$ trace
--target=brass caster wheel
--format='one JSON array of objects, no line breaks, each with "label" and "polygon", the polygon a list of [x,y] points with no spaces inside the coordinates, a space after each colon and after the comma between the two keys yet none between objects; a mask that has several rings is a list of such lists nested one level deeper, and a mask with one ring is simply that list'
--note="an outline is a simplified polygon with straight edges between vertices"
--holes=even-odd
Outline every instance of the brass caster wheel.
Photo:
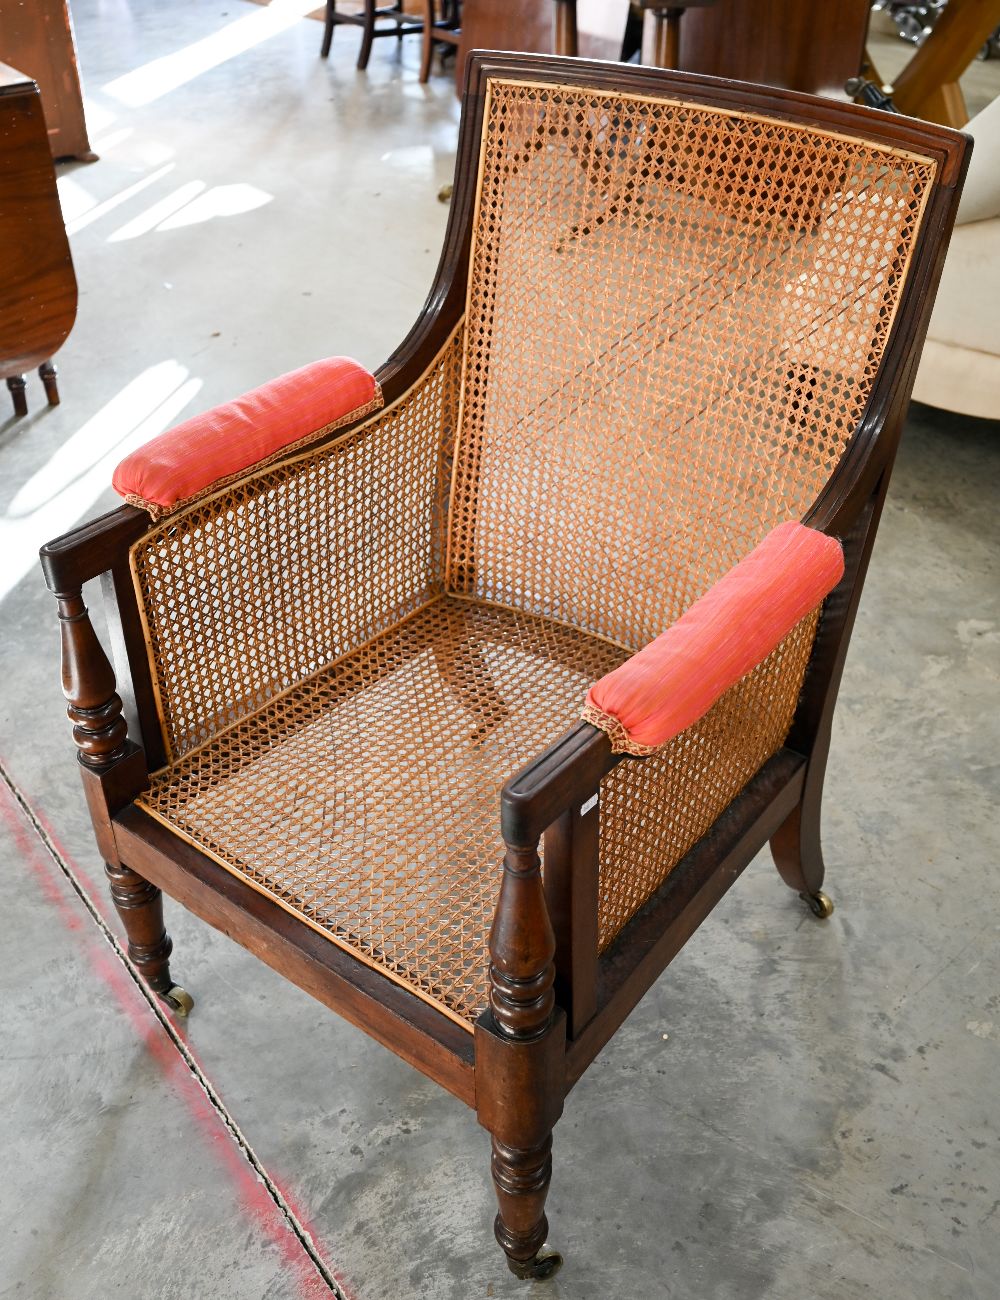
[{"label": "brass caster wheel", "polygon": [[553,1277],[559,1270],[563,1263],[562,1255],[543,1245],[531,1260],[523,1261],[514,1260],[508,1256],[507,1260],[510,1270],[518,1279],[543,1281]]},{"label": "brass caster wheel", "polygon": [[833,902],[824,892],[818,891],[814,894],[801,893],[800,898],[806,902],[812,912],[817,918],[825,920],[833,914],[834,908]]},{"label": "brass caster wheel", "polygon": [[193,1008],[194,1004],[192,997],[180,986],[174,985],[165,992],[158,995],[164,1003],[168,1006],[180,1017],[186,1018]]},{"label": "brass caster wheel", "polygon": [[437,197],[438,201],[444,204],[450,203],[453,191],[453,185],[449,183],[441,187],[438,192]]}]

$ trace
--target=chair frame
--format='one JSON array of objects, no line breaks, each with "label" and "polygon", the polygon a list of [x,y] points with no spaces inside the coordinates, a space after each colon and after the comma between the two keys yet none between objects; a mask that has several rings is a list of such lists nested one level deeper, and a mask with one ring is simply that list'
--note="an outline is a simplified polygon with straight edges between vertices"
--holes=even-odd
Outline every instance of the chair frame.
[{"label": "chair frame", "polygon": [[[336,11],[336,0],[326,0],[323,38],[321,46],[321,58],[329,58],[335,26],[344,24],[362,27],[362,39],[356,66],[358,70],[366,70],[375,39],[394,36],[400,41],[406,35],[425,33],[423,19],[414,17],[403,10],[402,0],[392,0],[389,4],[379,7],[375,0],[364,0],[364,9],[360,13]],[[383,19],[386,25],[379,25]]]},{"label": "chair frame", "polygon": [[[671,95],[720,108],[802,120],[826,129],[890,143],[937,159],[939,168],[885,355],[858,429],[804,522],[843,540],[846,575],[828,599],[790,736],[599,959],[596,938],[599,781],[618,763],[644,760],[612,755],[607,735],[579,722],[506,784],[499,809],[507,855],[490,943],[490,1004],[471,1035],[425,1002],[344,951],[167,829],[132,803],[164,759],[141,625],[129,569],[128,548],[152,526],[145,513],[125,505],[42,548],[45,580],[58,599],[63,646],[63,679],[86,795],[133,961],[155,992],[179,1005],[169,968],[170,942],[163,928],[161,889],[474,1108],[492,1137],[494,1181],[500,1208],[495,1230],[513,1271],[521,1277],[545,1277],[557,1264],[540,1250],[547,1232],[544,1205],[551,1172],[551,1134],[569,1091],[659,975],[768,840],[781,878],[815,906],[825,873],[820,844],[820,806],[833,712],[852,627],[969,154],[962,136],[936,126],[791,92],[638,67],[628,88],[641,95]],[[618,65],[517,54],[478,53],[469,60],[452,204],[442,256],[426,305],[411,332],[377,374],[388,405],[408,390],[427,369],[464,311],[486,85],[491,76],[620,91],[622,74]],[[83,583],[103,575],[118,680],[91,626],[82,595]],[[127,735],[122,700],[138,720],[142,746]],[[545,876],[540,875],[538,845],[544,839]]]},{"label": "chair frame", "polygon": [[461,0],[442,0],[442,18],[436,18],[436,8],[438,0],[424,0],[424,22],[421,61],[419,81],[426,84],[429,80],[434,49],[435,45],[444,45],[457,50],[461,42]]}]

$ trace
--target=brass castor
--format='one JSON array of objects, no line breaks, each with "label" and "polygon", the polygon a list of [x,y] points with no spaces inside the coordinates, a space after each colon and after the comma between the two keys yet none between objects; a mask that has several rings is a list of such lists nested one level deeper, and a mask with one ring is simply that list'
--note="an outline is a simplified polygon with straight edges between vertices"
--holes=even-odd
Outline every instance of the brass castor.
[{"label": "brass castor", "polygon": [[559,1270],[564,1262],[561,1254],[543,1245],[532,1259],[525,1261],[520,1261],[507,1257],[508,1265],[511,1271],[519,1280],[546,1280],[553,1277]]},{"label": "brass castor", "polygon": [[193,1008],[194,1004],[192,997],[182,987],[174,985],[165,992],[158,994],[161,1000],[179,1016],[185,1019]]},{"label": "brass castor", "polygon": [[821,890],[813,894],[801,893],[800,898],[805,901],[814,915],[820,919],[828,919],[834,911],[833,901]]},{"label": "brass castor", "polygon": [[441,187],[437,195],[438,201],[444,204],[450,203],[453,191],[453,185],[450,183]]}]

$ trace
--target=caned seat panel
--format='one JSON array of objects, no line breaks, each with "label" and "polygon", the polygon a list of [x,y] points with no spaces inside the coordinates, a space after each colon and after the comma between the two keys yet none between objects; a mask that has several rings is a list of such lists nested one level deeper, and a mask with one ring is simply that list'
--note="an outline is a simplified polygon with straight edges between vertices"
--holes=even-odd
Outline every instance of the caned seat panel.
[{"label": "caned seat panel", "polygon": [[[509,776],[573,723],[588,683],[623,661],[624,649],[546,620],[448,596],[437,598],[366,645],[307,679],[155,775],[140,804],[179,834],[315,928],[470,1029],[487,997],[487,941],[498,891],[503,851],[499,828],[500,790]],[[641,808],[621,806],[622,790],[612,773],[602,795],[628,852],[684,854],[779,743],[788,725],[796,694],[782,687],[804,664],[816,619],[810,617],[763,664],[723,697],[705,719],[648,762],[651,780],[670,783],[676,797],[675,817],[666,825],[652,825]],[[643,902],[644,878],[606,898],[603,940]]]},{"label": "caned seat panel", "polygon": [[514,770],[572,723],[589,682],[623,660],[622,650],[542,620],[451,598],[439,598],[369,644],[311,677],[156,776],[141,804],[175,830],[344,946],[401,982],[463,1024],[471,1024],[485,1003],[487,937],[499,886],[503,849],[499,831],[500,789]]}]

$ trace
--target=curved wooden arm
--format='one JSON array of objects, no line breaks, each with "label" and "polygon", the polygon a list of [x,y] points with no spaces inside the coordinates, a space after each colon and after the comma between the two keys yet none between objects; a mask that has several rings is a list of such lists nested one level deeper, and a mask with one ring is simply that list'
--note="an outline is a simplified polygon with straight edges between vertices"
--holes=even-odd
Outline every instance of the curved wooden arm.
[{"label": "curved wooden arm", "polygon": [[601,778],[628,755],[613,755],[608,736],[590,723],[579,722],[519,772],[504,786],[501,796],[501,827],[504,840],[509,845],[528,847],[535,845],[546,828],[571,807],[587,800],[596,792]]}]

